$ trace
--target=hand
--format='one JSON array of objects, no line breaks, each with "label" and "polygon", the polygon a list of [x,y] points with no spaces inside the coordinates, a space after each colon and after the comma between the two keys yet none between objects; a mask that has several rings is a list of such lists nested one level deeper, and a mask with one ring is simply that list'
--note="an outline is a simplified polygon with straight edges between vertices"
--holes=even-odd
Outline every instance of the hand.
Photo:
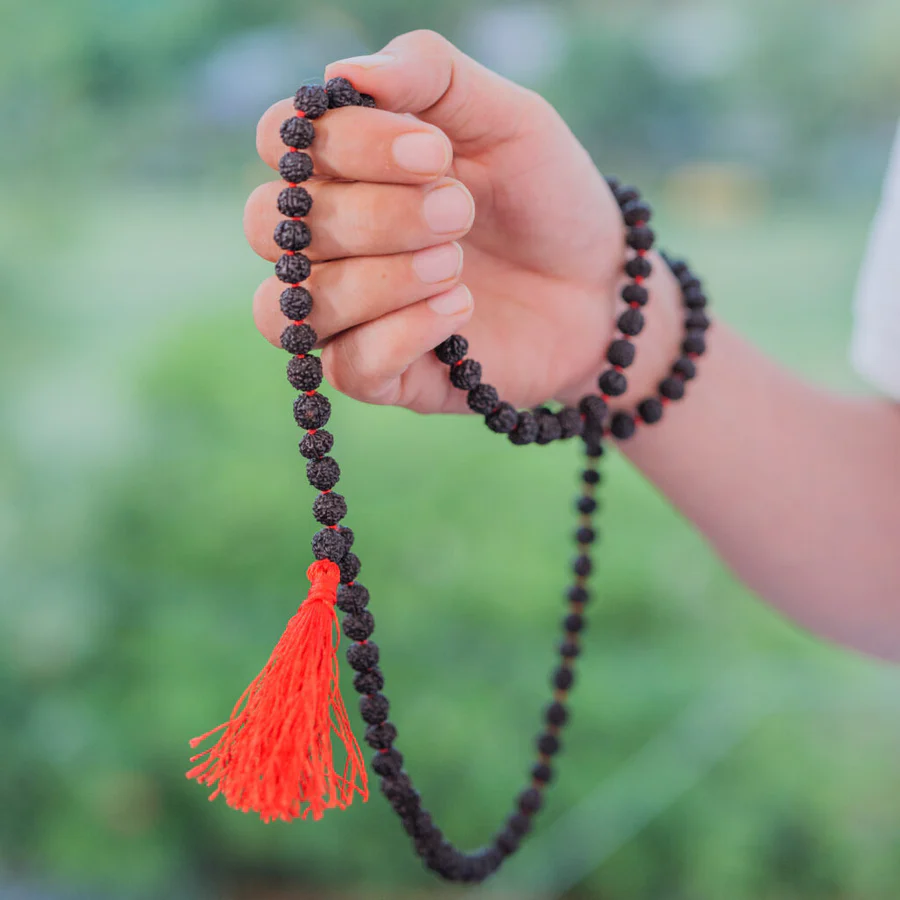
[{"label": "hand", "polygon": [[[616,294],[625,257],[624,230],[616,202],[590,157],[552,107],[539,96],[485,69],[435,33],[420,31],[396,38],[379,54],[331,64],[325,77],[342,76],[376,99],[380,109],[352,107],[333,110],[315,122],[317,136],[310,150],[317,175],[306,185],[314,200],[308,220],[314,238],[306,253],[315,264],[307,285],[315,300],[309,322],[320,336],[325,377],[338,390],[366,402],[401,405],[422,412],[465,412],[465,394],[451,386],[446,369],[430,351],[452,332],[468,337],[471,356],[483,364],[483,377],[514,405],[527,406],[553,398],[570,402],[595,389],[605,350],[614,329]],[[281,254],[271,235],[280,217],[275,203],[283,181],[259,186],[248,199],[244,228],[252,248],[272,262]],[[286,322],[277,302],[284,285],[273,276],[262,283],[254,298],[254,318],[262,334],[275,345]],[[284,151],[278,127],[293,111],[290,99],[271,106],[259,122],[257,140],[260,156],[274,169]]]}]

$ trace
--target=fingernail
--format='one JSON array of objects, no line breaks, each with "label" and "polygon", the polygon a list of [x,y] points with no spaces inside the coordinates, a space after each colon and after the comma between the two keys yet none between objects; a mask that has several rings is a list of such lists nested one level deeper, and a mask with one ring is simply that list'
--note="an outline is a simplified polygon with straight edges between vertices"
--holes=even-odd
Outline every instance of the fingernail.
[{"label": "fingernail", "polygon": [[474,206],[472,198],[468,191],[460,185],[453,184],[432,189],[425,197],[423,205],[424,218],[432,231],[437,234],[452,233],[466,230],[471,224],[474,214]]},{"label": "fingernail", "polygon": [[437,134],[419,131],[400,135],[393,141],[392,148],[393,157],[398,166],[414,174],[436,175],[446,169],[450,163],[452,151],[447,139]]},{"label": "fingernail", "polygon": [[433,284],[456,277],[460,272],[462,265],[462,249],[457,243],[451,243],[419,251],[414,254],[412,262],[415,272],[423,283]]},{"label": "fingernail", "polygon": [[472,294],[465,285],[458,285],[450,290],[429,299],[428,304],[436,313],[443,315],[450,315],[462,313],[472,306]]},{"label": "fingernail", "polygon": [[356,66],[367,69],[371,69],[391,63],[395,61],[396,57],[390,54],[382,53],[365,55],[347,58],[335,61],[332,65],[349,65]]}]

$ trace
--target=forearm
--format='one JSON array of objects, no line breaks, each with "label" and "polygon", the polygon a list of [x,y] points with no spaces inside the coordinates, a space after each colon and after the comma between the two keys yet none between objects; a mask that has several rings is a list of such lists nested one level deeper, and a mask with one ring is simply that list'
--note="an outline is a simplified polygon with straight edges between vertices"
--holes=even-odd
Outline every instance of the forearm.
[{"label": "forearm", "polygon": [[[709,333],[708,348],[682,402],[671,406],[660,424],[642,430],[622,447],[629,458],[709,540],[723,559],[745,583],[791,618],[816,633],[872,654],[900,660],[900,407],[884,400],[846,398],[810,386],[748,344],[726,326],[717,322]],[[671,356],[678,339],[662,325],[648,335],[647,355],[650,367]],[[665,323],[679,303],[674,282],[667,277],[658,279],[653,303],[660,306],[658,320]]]}]

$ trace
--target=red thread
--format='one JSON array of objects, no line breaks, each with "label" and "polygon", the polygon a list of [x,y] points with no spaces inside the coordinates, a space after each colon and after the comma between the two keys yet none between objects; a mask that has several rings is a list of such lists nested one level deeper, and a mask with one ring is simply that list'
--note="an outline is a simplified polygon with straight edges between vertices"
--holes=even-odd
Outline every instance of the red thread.
[{"label": "red thread", "polygon": [[635,276],[634,281],[637,285],[641,285],[643,284],[645,279],[644,276],[638,275],[639,276]]},{"label": "red thread", "polygon": [[[347,807],[356,793],[368,800],[367,780],[364,760],[351,729],[338,686],[337,646],[341,637],[335,607],[340,570],[331,560],[317,560],[306,570],[311,584],[306,598],[289,622],[268,662],[239,699],[228,722],[191,741],[193,748],[220,731],[224,732],[212,747],[191,758],[192,763],[201,760],[186,776],[214,788],[211,800],[221,793],[232,808],[257,812],[263,820],[321,817],[325,809]],[[332,731],[345,747],[347,756],[342,775],[336,771],[332,757]]]}]

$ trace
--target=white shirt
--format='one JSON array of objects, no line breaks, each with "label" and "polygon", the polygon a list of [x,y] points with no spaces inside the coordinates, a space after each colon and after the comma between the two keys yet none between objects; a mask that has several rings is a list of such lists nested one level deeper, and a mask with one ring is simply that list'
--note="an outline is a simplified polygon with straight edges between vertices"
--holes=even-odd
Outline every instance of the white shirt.
[{"label": "white shirt", "polygon": [[873,225],[857,288],[854,331],[851,346],[851,360],[857,371],[872,385],[887,395],[900,401],[900,128],[898,130],[879,210]]}]

